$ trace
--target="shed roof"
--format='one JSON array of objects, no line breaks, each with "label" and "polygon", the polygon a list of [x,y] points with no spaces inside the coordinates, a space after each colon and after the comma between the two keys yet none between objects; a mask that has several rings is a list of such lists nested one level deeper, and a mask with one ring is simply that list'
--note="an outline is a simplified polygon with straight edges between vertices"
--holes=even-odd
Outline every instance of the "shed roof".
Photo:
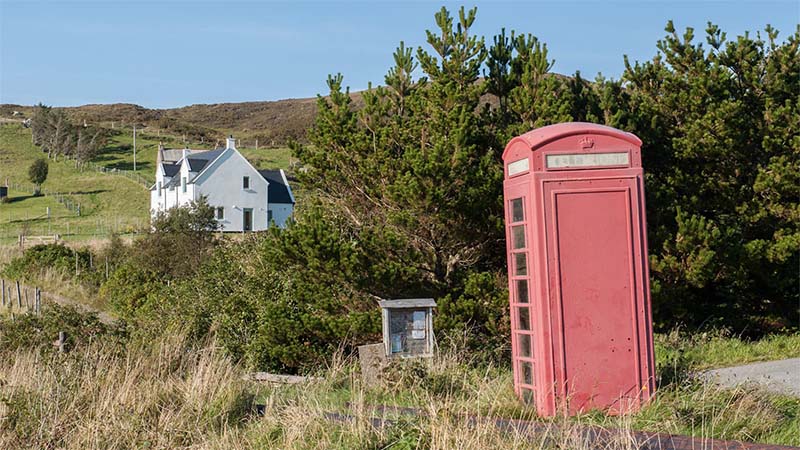
[{"label": "shed roof", "polygon": [[431,307],[436,307],[436,303],[434,299],[430,298],[422,298],[418,299],[406,299],[384,300],[379,301],[380,308],[408,308]]},{"label": "shed roof", "polygon": [[[641,146],[642,142],[636,135],[608,126],[584,122],[566,122],[542,127],[532,130],[513,139],[506,148],[507,150],[515,140],[523,140],[533,151],[545,144],[564,137],[579,134],[596,134],[614,137],[631,143],[637,146]],[[505,151],[503,156],[505,159]]]}]

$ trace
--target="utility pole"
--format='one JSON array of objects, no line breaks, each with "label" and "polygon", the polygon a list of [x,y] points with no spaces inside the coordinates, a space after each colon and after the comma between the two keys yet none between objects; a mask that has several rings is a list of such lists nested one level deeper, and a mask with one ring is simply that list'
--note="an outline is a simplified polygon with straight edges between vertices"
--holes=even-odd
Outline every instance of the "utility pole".
[{"label": "utility pole", "polygon": [[136,169],[136,126],[134,123],[133,128],[133,170],[135,173]]}]

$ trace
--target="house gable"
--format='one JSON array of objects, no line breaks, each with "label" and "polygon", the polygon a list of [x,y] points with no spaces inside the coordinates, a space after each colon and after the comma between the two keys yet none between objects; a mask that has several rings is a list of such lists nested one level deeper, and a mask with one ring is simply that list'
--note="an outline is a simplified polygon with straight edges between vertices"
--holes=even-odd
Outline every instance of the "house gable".
[{"label": "house gable", "polygon": [[253,165],[237,151],[234,149],[226,149],[212,161],[204,166],[202,170],[195,176],[192,182],[196,184],[202,184],[211,177],[218,169],[221,165],[232,159],[235,159],[245,164],[249,169],[251,181],[260,177],[259,171],[252,166]]}]

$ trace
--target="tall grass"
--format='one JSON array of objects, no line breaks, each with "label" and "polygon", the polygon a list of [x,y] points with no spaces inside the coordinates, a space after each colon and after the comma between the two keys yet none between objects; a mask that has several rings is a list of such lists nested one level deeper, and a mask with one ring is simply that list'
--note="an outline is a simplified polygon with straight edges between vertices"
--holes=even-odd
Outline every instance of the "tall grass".
[{"label": "tall grass", "polygon": [[203,443],[211,436],[221,434],[248,414],[249,395],[240,380],[240,372],[212,345],[197,348],[188,345],[182,335],[176,334],[150,345],[134,344],[126,350],[99,342],[67,354],[44,355],[34,349],[4,354],[0,360],[0,376],[4,409],[0,434],[0,448],[128,448],[135,447],[168,448],[191,446]]},{"label": "tall grass", "polygon": [[[85,343],[66,355],[33,348],[0,352],[0,448],[137,448],[418,449],[463,449],[636,448],[633,430],[644,429],[658,432],[798,445],[800,401],[748,388],[725,390],[686,379],[661,388],[653,402],[637,414],[611,417],[595,412],[572,418],[537,419],[532,409],[521,405],[513,395],[511,376],[506,368],[479,364],[454,345],[429,362],[409,362],[392,369],[378,385],[363,384],[355,361],[340,354],[315,374],[319,376],[302,385],[258,385],[245,380],[244,370],[225,356],[213,341],[193,344],[181,333],[168,333],[156,342],[132,341],[123,346],[110,341]],[[539,421],[534,433],[512,426],[499,428],[491,418],[500,417]],[[615,430],[607,440],[597,444],[586,432],[588,425],[594,430]],[[376,408],[380,405],[411,406],[418,409],[417,415],[398,408]],[[387,419],[385,426],[375,426],[375,419]],[[263,415],[256,414],[255,405],[262,405]]]}]

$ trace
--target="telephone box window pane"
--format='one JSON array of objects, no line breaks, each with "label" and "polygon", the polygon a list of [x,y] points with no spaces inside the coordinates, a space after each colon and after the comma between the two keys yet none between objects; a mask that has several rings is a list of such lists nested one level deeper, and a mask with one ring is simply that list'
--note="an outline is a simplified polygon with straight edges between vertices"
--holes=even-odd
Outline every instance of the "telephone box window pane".
[{"label": "telephone box window pane", "polygon": [[528,303],[528,284],[527,280],[516,280],[517,303]]},{"label": "telephone box window pane", "polygon": [[519,307],[518,310],[518,330],[529,331],[530,329],[530,311],[528,307]]},{"label": "telephone box window pane", "polygon": [[533,390],[525,388],[522,388],[521,390],[523,402],[527,404],[532,404],[534,400],[533,395]]},{"label": "telephone box window pane", "polygon": [[526,253],[514,253],[515,269],[515,275],[520,276],[528,275],[527,274]]},{"label": "telephone box window pane", "polygon": [[526,361],[520,362],[521,370],[521,384],[533,385],[533,364]]},{"label": "telephone box window pane", "polygon": [[524,221],[523,205],[522,198],[511,199],[512,223]]},{"label": "telephone box window pane", "polygon": [[523,225],[511,226],[512,232],[512,244],[513,242],[512,249],[520,249],[525,248],[525,228]]},{"label": "telephone box window pane", "polygon": [[518,352],[520,357],[531,357],[531,339],[530,335],[524,334],[518,334]]}]

